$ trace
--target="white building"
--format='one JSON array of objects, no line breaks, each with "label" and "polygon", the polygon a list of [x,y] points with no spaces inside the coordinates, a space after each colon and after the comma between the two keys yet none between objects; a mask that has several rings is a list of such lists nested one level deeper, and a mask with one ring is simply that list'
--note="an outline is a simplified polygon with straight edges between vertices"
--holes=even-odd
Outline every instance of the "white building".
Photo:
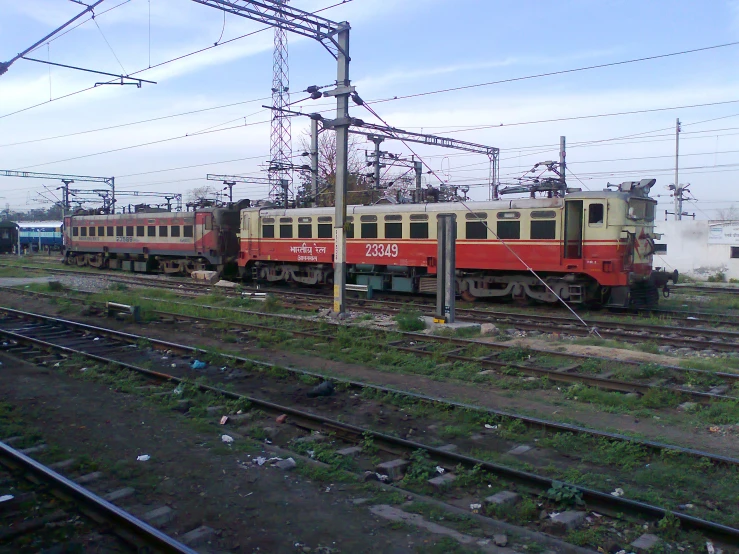
[{"label": "white building", "polygon": [[656,232],[662,235],[661,239],[656,240],[656,251],[654,257],[654,267],[663,267],[670,271],[677,269],[681,275],[686,275],[703,281],[719,273],[723,273],[726,279],[739,279],[739,221],[671,220],[656,222]]}]

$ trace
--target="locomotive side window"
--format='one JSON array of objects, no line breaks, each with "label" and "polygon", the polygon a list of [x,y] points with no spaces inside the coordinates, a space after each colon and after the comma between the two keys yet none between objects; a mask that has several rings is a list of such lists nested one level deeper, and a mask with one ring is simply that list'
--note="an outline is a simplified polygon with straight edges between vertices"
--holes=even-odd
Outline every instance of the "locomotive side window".
[{"label": "locomotive side window", "polygon": [[497,215],[497,219],[502,219],[506,220],[511,219],[519,219],[520,217],[520,212],[514,212],[508,211],[510,212],[498,212]]},{"label": "locomotive side window", "polygon": [[96,228],[94,227],[90,227],[89,230],[89,236],[92,237],[96,236],[96,232],[95,234]]},{"label": "locomotive side window", "polygon": [[175,237],[180,237],[181,233],[180,231],[181,229],[179,225],[172,225],[171,227],[170,236],[174,238]]},{"label": "locomotive side window", "polygon": [[161,225],[163,226],[159,226],[159,237],[168,237],[168,227],[165,225]]},{"label": "locomotive side window", "polygon": [[543,210],[539,211],[532,211],[529,216],[533,219],[551,219],[556,218],[557,212],[553,210]]},{"label": "locomotive side window", "polygon": [[520,221],[499,221],[497,224],[497,234],[500,239],[508,240],[515,239],[520,239]]},{"label": "locomotive side window", "polygon": [[[312,225],[309,223],[303,223],[305,224],[298,223],[298,238],[312,238]],[[299,218],[302,219],[311,219],[309,218]]]},{"label": "locomotive side window", "polygon": [[126,235],[127,237],[131,237],[134,236],[134,227],[132,226],[126,226]]},{"label": "locomotive side window", "polygon": [[354,237],[354,224],[352,223],[348,223],[346,229],[346,238],[349,239],[353,239]]},{"label": "locomotive side window", "polygon": [[332,224],[321,224],[319,223],[317,227],[317,238],[332,238]]},{"label": "locomotive side window", "polygon": [[265,238],[274,238],[275,234],[274,229],[274,225],[263,225],[262,228],[262,237]]},{"label": "locomotive side window", "polygon": [[280,225],[280,238],[293,238],[293,228],[292,224],[284,224]]},{"label": "locomotive side window", "polygon": [[475,221],[466,221],[466,239],[487,239],[487,228],[485,222]]},{"label": "locomotive side window", "polygon": [[730,256],[732,259],[737,258],[739,258],[739,247],[731,247],[731,252]]},{"label": "locomotive side window", "polygon": [[398,222],[399,223],[385,223],[385,239],[402,239],[402,223]]},{"label": "locomotive side window", "polygon": [[114,227],[112,226],[107,226],[107,230],[106,234],[110,237],[115,236],[114,229]]},{"label": "locomotive side window", "polygon": [[589,205],[589,210],[588,221],[589,225],[599,225],[603,224],[604,220],[604,205],[601,203],[594,203]]},{"label": "locomotive side window", "polygon": [[105,227],[101,226],[99,226],[97,232],[98,236],[102,237],[105,236]]},{"label": "locomotive side window", "polygon": [[[378,228],[377,223],[361,223],[361,238],[378,238]],[[363,218],[367,216],[362,216]]]},{"label": "locomotive side window", "polygon": [[136,236],[142,237],[145,236],[145,230],[144,226],[137,226],[136,229]]},{"label": "locomotive side window", "polygon": [[185,237],[189,237],[189,238],[193,237],[193,226],[191,225],[185,225],[183,228],[183,236]]},{"label": "locomotive side window", "polygon": [[[662,243],[664,244],[655,244],[654,247],[654,253],[666,253],[667,251],[667,244]],[[738,254],[736,257],[739,257],[739,248],[738,250],[737,254]],[[732,250],[732,258],[734,257],[733,252],[733,247]]]},{"label": "locomotive side window", "polygon": [[77,227],[73,227],[73,236],[78,236],[79,232],[79,228]]},{"label": "locomotive side window", "polygon": [[428,223],[426,222],[418,223],[420,222],[410,222],[410,239],[428,239]]},{"label": "locomotive side window", "polygon": [[86,237],[87,235],[87,227],[84,227],[84,226],[80,228],[80,234],[82,237]]},{"label": "locomotive side window", "polygon": [[547,221],[531,221],[530,234],[530,240],[537,240],[556,239],[556,220],[549,220]]},{"label": "locomotive side window", "polygon": [[155,237],[156,235],[156,228],[157,227],[149,225],[151,226],[147,226],[147,236],[150,237]]}]

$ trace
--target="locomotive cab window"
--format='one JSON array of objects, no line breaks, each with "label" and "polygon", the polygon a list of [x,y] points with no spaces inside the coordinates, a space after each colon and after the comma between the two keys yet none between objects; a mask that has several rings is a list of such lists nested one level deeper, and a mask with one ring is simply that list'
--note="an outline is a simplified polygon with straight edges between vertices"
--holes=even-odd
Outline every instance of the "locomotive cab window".
[{"label": "locomotive cab window", "polygon": [[520,221],[497,221],[497,232],[498,238],[506,240],[506,239],[511,240],[520,239]]},{"label": "locomotive cab window", "polygon": [[[298,238],[312,238],[312,225],[309,223],[298,223]],[[302,219],[311,219],[309,218],[299,218]]]},{"label": "locomotive cab window", "polygon": [[731,247],[731,250],[730,257],[733,259],[739,258],[739,247]]},{"label": "locomotive cab window", "polygon": [[531,221],[530,234],[530,240],[537,240],[556,239],[556,220],[551,220],[537,221]]},{"label": "locomotive cab window", "polygon": [[[665,243],[660,244],[656,243],[655,242],[654,249],[654,253],[666,253],[667,251],[667,244]],[[732,257],[734,257],[733,254]]]},{"label": "locomotive cab window", "polygon": [[183,228],[183,236],[189,238],[193,237],[193,226],[191,225],[185,225]]},{"label": "locomotive cab window", "polygon": [[159,237],[168,237],[168,227],[165,225],[161,225],[163,226],[159,226]]},{"label": "locomotive cab window", "polygon": [[[332,226],[330,223],[326,224],[319,223],[317,226],[317,238],[332,238]],[[320,217],[319,220],[320,222]]]},{"label": "locomotive cab window", "polygon": [[180,237],[181,233],[180,231],[181,229],[179,225],[173,225],[171,226],[170,235],[172,237]]},{"label": "locomotive cab window", "polygon": [[589,205],[589,210],[588,221],[589,225],[594,226],[602,225],[604,222],[604,204],[600,203],[594,203]]},{"label": "locomotive cab window", "polygon": [[[293,227],[291,223],[289,224],[281,224],[280,227],[280,238],[293,238]],[[289,218],[282,218],[282,220],[287,219]]]},{"label": "locomotive cab window", "polygon": [[137,226],[136,229],[136,236],[141,237],[145,236],[145,227],[143,226]]}]

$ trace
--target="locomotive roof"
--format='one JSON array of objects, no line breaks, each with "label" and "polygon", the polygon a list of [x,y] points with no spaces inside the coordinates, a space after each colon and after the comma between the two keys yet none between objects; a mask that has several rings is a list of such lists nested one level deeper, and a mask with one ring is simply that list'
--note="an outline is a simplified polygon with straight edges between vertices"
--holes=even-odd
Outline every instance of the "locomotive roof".
[{"label": "locomotive roof", "polygon": [[58,221],[43,221],[39,222],[19,222],[18,225],[20,229],[27,228],[39,228],[43,227],[54,228],[58,228],[62,226],[64,222]]},{"label": "locomotive roof", "polygon": [[[369,206],[357,205],[347,206],[347,215],[367,213],[403,213],[411,211],[416,212],[443,212],[465,210],[465,206],[473,211],[480,210],[531,209],[562,208],[565,198],[517,198],[491,201],[468,201],[463,204],[459,202],[445,203],[399,204],[377,204]],[[297,216],[304,215],[308,212],[318,215],[332,215],[336,211],[333,207],[287,209],[269,207],[271,208],[246,208],[246,210],[259,211],[260,215],[268,217],[273,216]],[[635,196],[625,192],[606,190],[599,191],[586,191],[567,194],[567,199],[617,198],[626,201]]]}]

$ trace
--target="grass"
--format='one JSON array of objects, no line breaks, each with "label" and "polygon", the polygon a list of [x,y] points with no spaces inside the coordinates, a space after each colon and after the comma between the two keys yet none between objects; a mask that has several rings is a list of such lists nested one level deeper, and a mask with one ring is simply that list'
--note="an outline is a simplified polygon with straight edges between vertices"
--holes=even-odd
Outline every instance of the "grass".
[{"label": "grass", "polygon": [[400,331],[411,332],[420,331],[425,329],[425,324],[421,318],[421,313],[417,311],[402,311],[394,317]]}]

